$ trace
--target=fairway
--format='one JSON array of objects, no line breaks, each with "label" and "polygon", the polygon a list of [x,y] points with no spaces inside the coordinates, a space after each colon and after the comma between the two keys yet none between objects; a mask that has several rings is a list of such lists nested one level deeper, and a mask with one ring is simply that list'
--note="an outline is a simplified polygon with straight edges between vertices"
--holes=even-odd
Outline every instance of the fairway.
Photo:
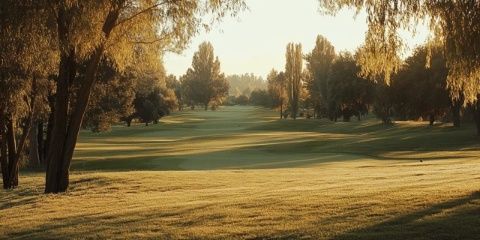
[{"label": "fairway", "polygon": [[108,133],[81,132],[73,159],[69,193],[54,195],[43,195],[44,173],[21,172],[19,188],[1,193],[0,198],[0,239],[37,239],[42,238],[97,239],[178,239],[289,239],[294,238],[317,239],[480,239],[480,142],[471,125],[456,129],[447,124],[430,127],[424,122],[398,122],[393,126],[385,126],[371,116],[365,121],[339,122],[311,119],[279,120],[277,112],[261,108],[233,106],[221,108],[217,111],[190,110],[173,114],[150,126],[135,123],[130,127],[116,126]]}]

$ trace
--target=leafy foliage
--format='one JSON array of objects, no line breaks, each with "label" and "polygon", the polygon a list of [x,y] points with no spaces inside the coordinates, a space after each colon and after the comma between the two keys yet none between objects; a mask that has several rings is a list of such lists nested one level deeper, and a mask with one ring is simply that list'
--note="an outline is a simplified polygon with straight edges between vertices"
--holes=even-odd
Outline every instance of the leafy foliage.
[{"label": "leafy foliage", "polygon": [[357,116],[358,120],[363,115],[368,114],[369,107],[373,102],[373,84],[366,79],[359,77],[359,68],[355,59],[349,52],[339,53],[339,55],[332,64],[329,85],[329,111],[331,111],[329,114],[331,119],[335,119],[339,116],[343,116],[344,121],[350,121],[351,116]]},{"label": "leafy foliage", "polygon": [[297,116],[299,105],[300,94],[302,85],[302,73],[303,63],[302,48],[301,44],[297,44],[289,43],[287,46],[286,55],[285,76],[288,84],[287,84],[289,104],[290,104],[291,117],[295,119]]},{"label": "leafy foliage", "polygon": [[224,74],[220,71],[220,62],[218,58],[214,56],[214,52],[212,44],[208,42],[200,44],[198,51],[194,54],[192,62],[192,67],[188,69],[186,74],[182,78],[182,86],[187,103],[191,106],[199,104],[203,105],[207,109],[210,104],[214,107],[219,105],[228,94],[229,86]]},{"label": "leafy foliage", "polygon": [[359,11],[363,9],[367,12],[369,26],[365,41],[365,45],[360,55],[360,61],[362,68],[363,74],[372,76],[379,80],[384,80],[386,84],[390,84],[390,76],[399,70],[401,63],[400,56],[405,49],[404,41],[399,34],[399,30],[404,29],[414,31],[417,23],[424,20],[428,20],[429,26],[436,43],[440,43],[445,52],[445,56],[448,70],[447,86],[453,99],[464,98],[466,103],[476,102],[480,93],[480,43],[478,39],[480,35],[480,1],[474,1],[435,0],[429,1],[396,0],[390,1],[350,0],[320,0],[320,7],[330,13],[335,13],[341,8],[349,6],[355,8]]},{"label": "leafy foliage", "polygon": [[316,40],[316,44],[313,50],[306,55],[307,68],[311,76],[306,84],[309,94],[309,99],[311,102],[317,115],[327,115],[329,98],[329,88],[328,84],[331,71],[331,67],[335,58],[335,51],[333,45],[323,36],[319,35]]}]

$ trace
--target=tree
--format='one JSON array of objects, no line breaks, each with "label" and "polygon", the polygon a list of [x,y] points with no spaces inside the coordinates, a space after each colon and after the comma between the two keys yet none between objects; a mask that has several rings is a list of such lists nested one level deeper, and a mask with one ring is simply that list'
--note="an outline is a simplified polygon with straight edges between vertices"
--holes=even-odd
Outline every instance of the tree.
[{"label": "tree", "polygon": [[[221,18],[225,13],[230,11],[235,12],[244,6],[243,1],[239,0],[226,2],[213,0],[200,3],[195,0],[178,1],[160,0],[116,0],[86,1],[82,0],[64,1],[59,1],[40,2],[36,9],[50,13],[50,19],[55,19],[53,25],[46,21],[40,24],[52,27],[56,32],[60,59],[58,63],[58,68],[51,144],[56,148],[49,148],[45,192],[50,193],[63,192],[67,190],[69,182],[69,169],[78,134],[89,100],[91,92],[96,81],[96,75],[100,61],[105,56],[112,60],[118,70],[122,70],[135,59],[134,55],[150,58],[149,53],[158,54],[159,50],[171,50],[178,51],[184,48],[191,38],[205,22],[200,18],[207,12],[216,19]],[[86,69],[81,81],[77,78],[78,62],[86,62]],[[158,61],[157,56],[150,59]]]},{"label": "tree", "polygon": [[[430,125],[433,125],[437,117],[446,115],[450,107],[449,93],[446,88],[447,69],[445,60],[442,52],[440,48],[433,48],[431,53],[429,53],[427,48],[425,46],[417,48],[414,52],[413,55],[406,59],[405,63],[398,73],[393,76],[391,85],[392,89],[390,96],[394,105],[394,111],[396,116],[402,119],[416,119],[420,118],[429,119]],[[431,54],[430,61],[430,63],[427,62],[427,55]]]},{"label": "tree", "polygon": [[135,84],[133,90],[135,97],[133,101],[133,107],[134,109],[133,114],[128,115],[128,117],[124,117],[125,120],[128,120],[127,125],[129,125],[132,120],[136,118],[147,125],[152,122],[156,124],[159,122],[159,119],[167,115],[177,107],[178,103],[174,89],[169,88],[169,86],[175,87],[174,85],[179,83],[168,81],[177,81],[174,79],[167,79],[173,76],[167,77],[163,64],[163,62],[159,61],[149,66],[143,66],[141,70],[131,74],[134,79]]},{"label": "tree", "polygon": [[287,88],[287,84],[286,80],[285,75],[282,71],[278,73],[275,69],[272,69],[268,75],[267,77],[268,91],[269,94],[271,99],[271,103],[273,108],[278,108],[280,111],[280,119],[282,119],[283,115],[283,110],[286,105],[287,105],[288,101]]},{"label": "tree", "polygon": [[307,68],[309,71],[311,76],[310,81],[306,82],[311,102],[314,108],[314,115],[320,116],[321,115],[326,115],[329,101],[328,90],[329,89],[328,85],[331,67],[335,58],[335,51],[333,46],[325,37],[318,35],[316,40],[316,44],[314,48],[305,58],[307,62]]},{"label": "tree", "polygon": [[205,42],[200,45],[198,51],[194,54],[192,62],[192,67],[188,69],[186,74],[182,79],[182,85],[185,91],[185,95],[188,99],[191,105],[200,104],[204,106],[206,111],[211,103],[214,107],[222,102],[222,101],[228,94],[229,87],[224,74],[220,70],[220,62],[218,58],[214,56],[213,46],[209,42]]},{"label": "tree", "polygon": [[350,121],[351,116],[355,116],[360,120],[361,116],[366,114],[368,111],[368,106],[372,103],[373,97],[372,84],[367,80],[358,76],[359,68],[352,54],[345,52],[339,54],[331,67],[329,86],[329,106],[331,113],[332,119],[336,120],[338,116],[343,116],[343,121]]},{"label": "tree", "polygon": [[[385,83],[389,85],[390,76],[398,70],[401,64],[400,57],[405,48],[404,42],[399,33],[401,29],[414,30],[417,23],[428,18],[429,27],[436,41],[443,47],[448,70],[447,87],[453,101],[466,104],[477,104],[480,98],[480,44],[478,40],[480,36],[480,1],[443,1],[439,0],[425,1],[398,0],[392,1],[321,0],[319,5],[328,12],[333,13],[344,7],[353,6],[358,10],[365,9],[368,15],[367,19],[369,27],[365,41],[365,50],[361,55],[361,62],[363,74],[378,76],[383,76]],[[480,136],[480,118],[477,118],[477,131]]]},{"label": "tree", "polygon": [[44,26],[36,23],[46,21],[47,17],[43,12],[37,13],[35,9],[37,2],[33,1],[16,1],[6,0],[0,2],[0,46],[0,102],[0,162],[4,189],[18,187],[19,162],[29,137],[32,126],[36,125],[36,118],[40,116],[45,108],[44,103],[48,83],[47,79],[49,74],[55,70],[53,62],[58,58],[52,48],[53,44],[48,35],[50,31]]},{"label": "tree", "polygon": [[180,81],[177,80],[176,76],[172,75],[168,75],[166,79],[166,87],[169,89],[173,90],[174,93],[177,101],[179,111],[183,110],[184,100],[183,102],[182,87]]},{"label": "tree", "polygon": [[264,90],[259,89],[252,91],[249,100],[250,104],[258,106],[268,107],[271,106],[270,97],[267,90]]},{"label": "tree", "polygon": [[134,87],[136,83],[134,77],[126,71],[122,73],[117,72],[110,62],[104,59],[100,64],[99,68],[97,84],[93,88],[92,93],[87,110],[85,114],[85,118],[83,123],[84,127],[88,127],[94,132],[110,131],[112,124],[117,122],[124,116],[130,116],[133,112],[133,101],[135,96]]},{"label": "tree", "polygon": [[249,97],[248,97],[245,95],[241,95],[237,97],[236,96],[234,104],[242,105],[246,105],[249,104]]},{"label": "tree", "polygon": [[302,85],[302,73],[303,63],[302,48],[301,44],[288,43],[286,53],[286,58],[285,75],[287,80],[288,86],[288,97],[290,105],[291,117],[296,120],[299,106],[299,97]]}]

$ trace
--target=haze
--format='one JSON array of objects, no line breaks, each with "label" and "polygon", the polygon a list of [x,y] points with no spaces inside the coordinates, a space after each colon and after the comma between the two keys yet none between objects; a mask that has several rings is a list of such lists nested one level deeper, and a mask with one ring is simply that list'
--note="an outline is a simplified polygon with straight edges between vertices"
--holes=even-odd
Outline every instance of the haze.
[{"label": "haze", "polygon": [[[164,60],[166,69],[170,73],[178,76],[183,75],[191,64],[191,59],[199,44],[204,41],[210,41],[215,49],[215,54],[219,57],[222,64],[222,70],[227,74],[253,73],[260,76],[265,77],[272,68],[283,69],[285,62],[285,46],[290,42],[302,43],[304,53],[313,49],[316,37],[319,33],[324,36],[335,46],[336,51],[355,51],[363,42],[367,27],[365,14],[361,13],[354,17],[355,11],[350,9],[341,11],[335,16],[323,15],[318,11],[318,0],[264,0],[258,1],[250,0],[246,2],[250,10],[241,13],[237,18],[227,17],[220,23],[215,25],[210,32],[203,32],[192,40],[188,48],[181,54],[167,53]],[[426,26],[419,27],[414,37],[407,33],[403,36],[409,40],[409,49],[413,49],[417,45],[423,43],[427,37]]]}]

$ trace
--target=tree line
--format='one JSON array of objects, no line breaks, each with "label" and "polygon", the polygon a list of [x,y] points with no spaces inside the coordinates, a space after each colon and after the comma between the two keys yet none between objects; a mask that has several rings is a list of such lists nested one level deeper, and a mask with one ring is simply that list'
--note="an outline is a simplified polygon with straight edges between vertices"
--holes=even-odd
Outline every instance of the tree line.
[{"label": "tree line", "polygon": [[[412,54],[401,62],[397,70],[391,74],[388,84],[377,80],[371,75],[364,74],[362,67],[363,51],[366,51],[365,46],[359,48],[355,53],[345,52],[336,53],[332,44],[325,37],[318,35],[314,49],[307,53],[301,53],[301,46],[291,43],[287,45],[285,70],[279,72],[273,68],[267,77],[268,90],[258,90],[254,98],[247,101],[251,104],[274,108],[279,110],[281,119],[290,117],[294,119],[299,115],[308,118],[325,118],[335,121],[339,120],[350,121],[353,116],[359,120],[373,112],[384,124],[389,124],[396,120],[427,120],[432,127],[436,121],[452,122],[454,126],[459,127],[462,119],[474,118],[478,127],[477,108],[475,104],[469,104],[461,94],[458,98],[453,97],[448,81],[449,68],[444,48],[437,43],[430,42],[413,50]],[[301,61],[305,61],[304,69]]]}]

